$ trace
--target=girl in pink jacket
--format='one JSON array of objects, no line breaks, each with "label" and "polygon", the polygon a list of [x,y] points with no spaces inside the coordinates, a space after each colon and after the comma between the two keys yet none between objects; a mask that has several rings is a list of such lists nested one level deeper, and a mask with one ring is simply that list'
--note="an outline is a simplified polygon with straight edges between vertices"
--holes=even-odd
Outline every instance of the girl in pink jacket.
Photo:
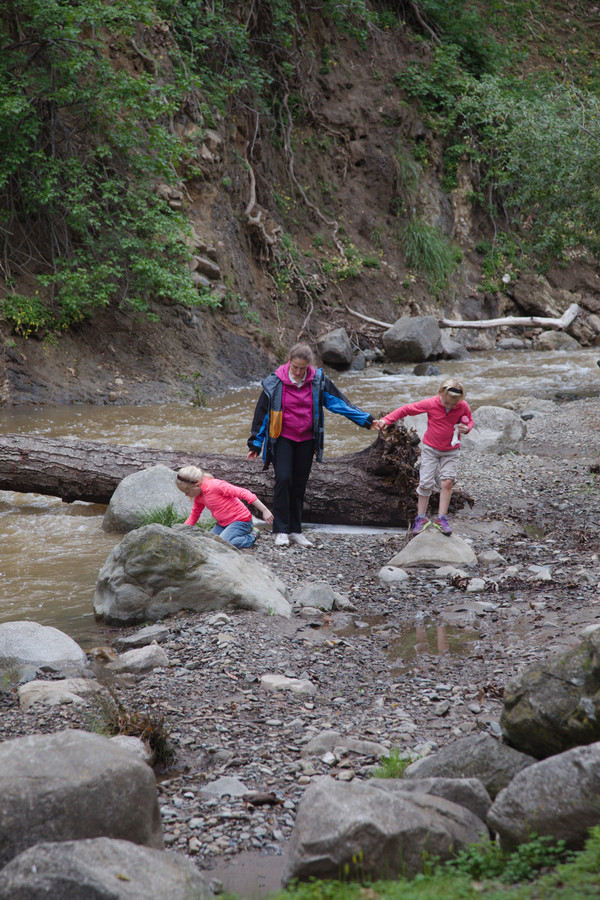
[{"label": "girl in pink jacket", "polygon": [[452,531],[447,515],[460,453],[460,435],[468,433],[474,425],[470,408],[464,399],[465,393],[463,386],[457,379],[448,378],[442,384],[434,397],[402,406],[374,423],[381,430],[394,422],[407,416],[427,413],[427,428],[424,434],[421,453],[420,480],[417,488],[418,502],[417,514],[412,529],[413,534],[418,534],[431,524],[426,514],[430,495],[436,487],[440,487],[440,494],[438,514],[432,522],[444,535],[450,535]]},{"label": "girl in pink jacket", "polygon": [[253,529],[251,512],[246,504],[251,504],[261,513],[264,520],[271,525],[273,516],[269,509],[259,500],[255,494],[244,488],[214,477],[197,466],[188,466],[179,470],[176,477],[176,484],[179,490],[193,501],[192,512],[184,524],[195,525],[206,507],[218,524],[210,530],[239,549],[251,547],[258,537],[258,531]]}]

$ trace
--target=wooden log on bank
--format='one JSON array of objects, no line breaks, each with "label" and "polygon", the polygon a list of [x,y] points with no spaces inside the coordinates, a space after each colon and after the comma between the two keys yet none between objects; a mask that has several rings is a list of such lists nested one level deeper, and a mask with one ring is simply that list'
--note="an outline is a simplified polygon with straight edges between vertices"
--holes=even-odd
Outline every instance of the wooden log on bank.
[{"label": "wooden log on bank", "polygon": [[572,303],[560,318],[552,318],[537,316],[529,316],[521,317],[513,316],[484,320],[464,320],[440,319],[440,327],[471,328],[481,329],[488,328],[494,328],[499,326],[542,327],[557,330],[564,330],[574,321],[580,311],[578,304]]},{"label": "wooden log on bank", "polygon": [[[273,470],[263,471],[261,461],[249,461],[242,457],[167,450],[70,439],[54,439],[34,435],[6,434],[0,437],[0,490],[38,493],[62,498],[66,502],[80,501],[107,504],[120,481],[127,476],[160,463],[174,470],[189,464],[200,465],[215,476],[245,487],[257,494],[269,507],[273,503]],[[415,466],[419,453],[419,439],[415,431],[401,424],[393,426],[386,435],[380,434],[371,446],[361,451],[314,464],[305,497],[304,517],[307,522],[337,524],[404,527],[414,515],[416,507],[415,490],[418,478]],[[451,509],[459,509],[473,500],[467,493],[455,492]]]}]

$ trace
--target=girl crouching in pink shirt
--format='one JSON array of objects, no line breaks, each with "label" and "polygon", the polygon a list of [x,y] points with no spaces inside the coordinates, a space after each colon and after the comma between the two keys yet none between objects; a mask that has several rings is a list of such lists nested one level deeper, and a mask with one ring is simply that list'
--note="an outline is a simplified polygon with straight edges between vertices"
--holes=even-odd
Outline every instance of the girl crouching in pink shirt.
[{"label": "girl crouching in pink shirt", "polygon": [[198,467],[188,466],[179,470],[176,477],[176,485],[186,496],[193,500],[192,512],[184,524],[193,525],[197,523],[204,509],[207,508],[217,523],[210,531],[240,549],[248,548],[254,545],[259,531],[253,530],[251,513],[245,503],[253,505],[262,515],[263,520],[271,525],[273,521],[273,514],[253,493],[246,489],[216,478]]},{"label": "girl crouching in pink shirt", "polygon": [[452,531],[447,515],[460,454],[460,435],[468,433],[474,425],[470,408],[464,399],[465,393],[463,386],[457,379],[448,378],[441,385],[437,395],[428,399],[405,405],[386,415],[375,423],[376,428],[383,429],[401,418],[427,413],[427,428],[424,434],[421,454],[420,479],[417,489],[418,501],[417,514],[411,531],[417,535],[431,524],[426,514],[430,495],[435,487],[440,487],[440,494],[438,514],[433,521],[434,526],[445,535],[450,535]]}]

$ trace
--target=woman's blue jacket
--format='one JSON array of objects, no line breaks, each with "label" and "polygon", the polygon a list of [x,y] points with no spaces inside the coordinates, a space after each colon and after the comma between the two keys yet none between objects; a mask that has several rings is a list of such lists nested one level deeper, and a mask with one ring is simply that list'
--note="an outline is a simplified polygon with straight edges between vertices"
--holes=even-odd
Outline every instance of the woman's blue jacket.
[{"label": "woman's blue jacket", "polygon": [[[360,426],[369,428],[374,420],[372,416],[351,403],[322,370],[317,369],[312,384],[313,406],[313,422],[314,454],[317,461],[322,461],[324,444],[324,407],[335,413],[343,415]],[[249,449],[258,452],[263,448],[264,469],[268,468],[273,459],[273,448],[277,438],[268,434],[273,432],[273,427],[268,428],[282,411],[283,383],[276,374],[272,373],[263,380],[262,385],[263,389],[256,406],[248,445]]]}]

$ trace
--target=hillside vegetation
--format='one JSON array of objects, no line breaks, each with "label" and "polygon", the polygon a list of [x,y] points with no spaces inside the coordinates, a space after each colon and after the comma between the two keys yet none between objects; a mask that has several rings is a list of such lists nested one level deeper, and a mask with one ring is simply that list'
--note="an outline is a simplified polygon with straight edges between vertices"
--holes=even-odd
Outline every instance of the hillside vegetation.
[{"label": "hillside vegetation", "polygon": [[[512,304],[511,286],[523,271],[540,272],[599,261],[600,9],[576,0],[377,0],[237,0],[9,0],[0,11],[0,324],[5,343],[36,335],[53,339],[108,309],[159,322],[174,308],[209,309],[221,329],[234,327],[277,356],[290,339],[313,336],[348,304],[384,321],[437,308],[470,317],[501,313]],[[198,258],[213,260],[214,270],[199,278]]]}]

